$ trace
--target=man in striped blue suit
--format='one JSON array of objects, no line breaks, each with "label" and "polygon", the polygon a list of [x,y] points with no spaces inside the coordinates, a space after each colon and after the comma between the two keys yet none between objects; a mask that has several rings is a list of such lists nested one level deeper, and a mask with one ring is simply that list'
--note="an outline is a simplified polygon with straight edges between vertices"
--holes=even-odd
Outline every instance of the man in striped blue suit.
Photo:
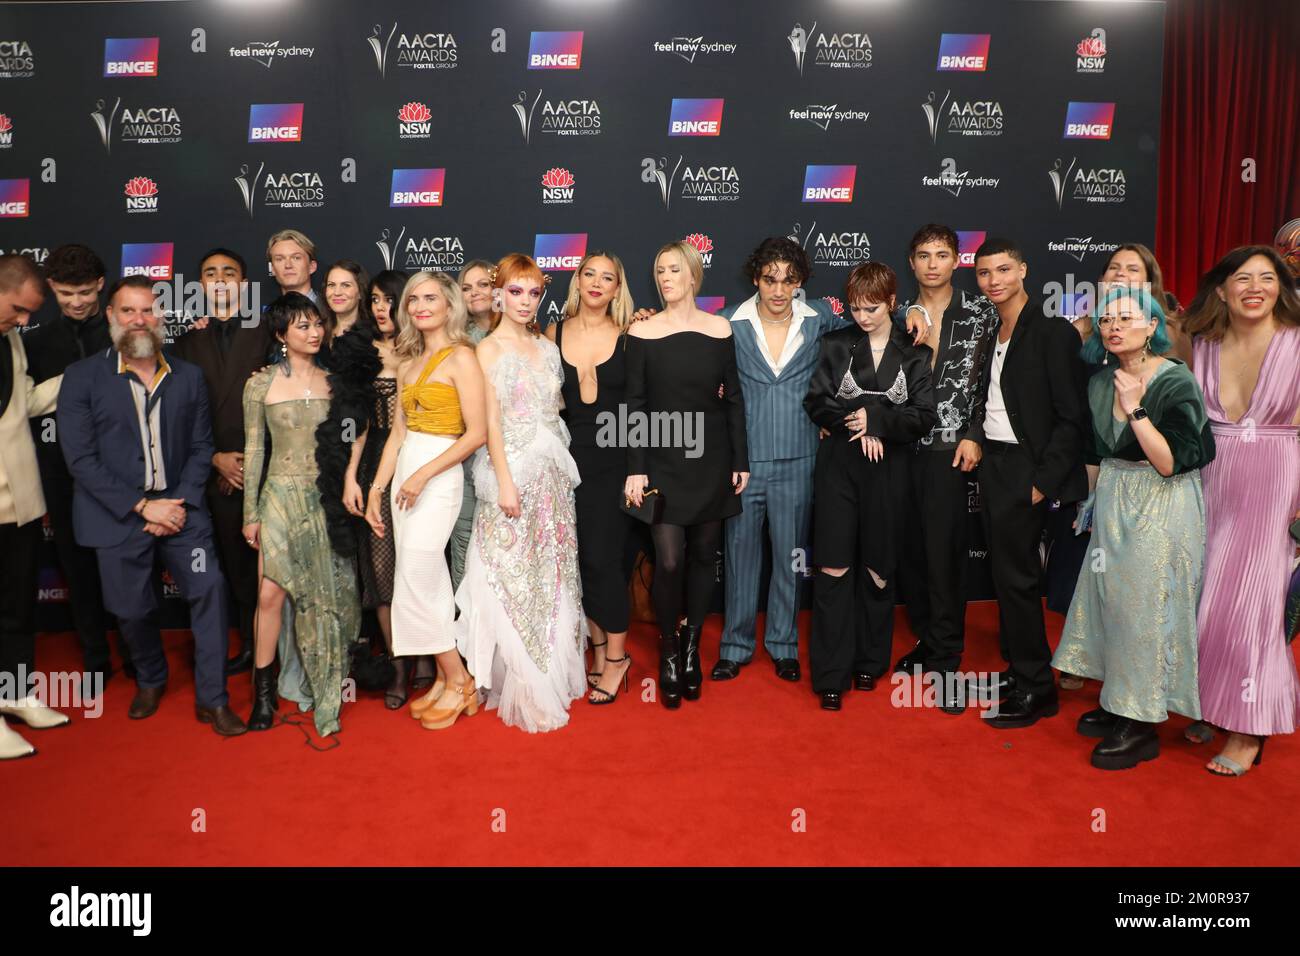
[{"label": "man in striped blue suit", "polygon": [[804,250],[789,238],[766,238],[746,261],[745,272],[757,289],[756,295],[721,313],[731,320],[739,373],[744,396],[751,469],[750,483],[742,494],[743,513],[725,521],[726,605],[720,659],[711,674],[712,680],[732,680],[752,658],[756,644],[756,617],[763,548],[770,548],[772,572],[767,601],[764,646],[774,660],[778,677],[797,682],[800,678],[797,625],[799,568],[805,567],[812,502],[814,464],[819,440],[817,429],[802,407],[818,357],[821,335],[845,324],[824,301],[808,303],[799,291],[812,270]]}]

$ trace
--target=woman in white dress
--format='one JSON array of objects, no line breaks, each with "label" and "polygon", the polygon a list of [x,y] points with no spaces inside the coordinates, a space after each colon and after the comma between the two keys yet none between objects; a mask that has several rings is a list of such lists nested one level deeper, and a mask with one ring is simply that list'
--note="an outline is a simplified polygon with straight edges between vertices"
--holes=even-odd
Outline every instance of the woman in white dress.
[{"label": "woman in white dress", "polygon": [[454,597],[444,552],[462,505],[463,461],[484,443],[486,431],[483,375],[466,334],[466,308],[458,285],[444,273],[420,272],[408,280],[402,294],[396,352],[402,360],[397,372],[399,392],[396,413],[369,496],[365,517],[377,536],[387,534],[382,515],[382,497],[391,482],[391,509],[396,557],[391,617],[393,656],[436,655],[437,677],[430,691],[410,704],[410,711],[428,730],[449,727],[464,710],[477,710],[473,677],[467,672],[456,649]]},{"label": "woman in white dress", "polygon": [[502,315],[494,331],[476,347],[486,384],[487,446],[476,455],[473,472],[477,503],[464,578],[457,592],[459,645],[468,667],[504,722],[530,732],[546,732],[566,725],[570,703],[587,692],[583,652],[585,636],[576,542],[574,492],[580,476],[568,449],[569,435],[559,415],[562,373],[558,348],[539,333],[536,319],[547,280],[531,257],[514,253],[499,261],[494,274],[494,306]]}]

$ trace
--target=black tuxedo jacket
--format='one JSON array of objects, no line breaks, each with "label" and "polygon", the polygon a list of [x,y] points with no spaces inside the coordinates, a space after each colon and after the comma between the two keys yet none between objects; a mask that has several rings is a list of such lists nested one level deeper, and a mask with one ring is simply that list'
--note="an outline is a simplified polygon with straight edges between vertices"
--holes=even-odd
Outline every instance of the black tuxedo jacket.
[{"label": "black tuxedo jacket", "polygon": [[218,342],[218,320],[212,319],[206,328],[190,330],[178,339],[169,352],[199,367],[207,387],[215,452],[243,452],[245,443],[242,397],[245,385],[252,374],[268,364],[270,337],[264,320],[251,327],[245,327],[237,316],[226,321],[237,323],[228,353],[223,353]]}]

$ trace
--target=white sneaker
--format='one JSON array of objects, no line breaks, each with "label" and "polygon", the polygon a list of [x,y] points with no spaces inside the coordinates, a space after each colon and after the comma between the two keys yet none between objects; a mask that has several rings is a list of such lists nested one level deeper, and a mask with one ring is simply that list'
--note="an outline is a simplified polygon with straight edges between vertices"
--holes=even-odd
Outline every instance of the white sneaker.
[{"label": "white sneaker", "polygon": [[0,760],[14,759],[32,755],[36,753],[35,748],[15,732],[8,727],[3,717],[0,717]]},{"label": "white sneaker", "polygon": [[18,719],[32,729],[48,729],[68,724],[71,720],[68,716],[43,705],[33,694],[16,702],[0,701],[0,715],[5,715]]}]

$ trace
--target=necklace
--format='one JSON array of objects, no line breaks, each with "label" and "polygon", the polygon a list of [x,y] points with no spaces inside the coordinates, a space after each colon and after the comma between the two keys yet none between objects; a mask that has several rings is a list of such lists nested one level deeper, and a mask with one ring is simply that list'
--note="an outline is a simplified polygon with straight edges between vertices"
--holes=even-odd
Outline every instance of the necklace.
[{"label": "necklace", "polygon": [[791,322],[794,313],[792,313],[783,319],[769,319],[765,317],[759,312],[758,314],[761,321],[766,324],[771,325],[785,325]]}]

